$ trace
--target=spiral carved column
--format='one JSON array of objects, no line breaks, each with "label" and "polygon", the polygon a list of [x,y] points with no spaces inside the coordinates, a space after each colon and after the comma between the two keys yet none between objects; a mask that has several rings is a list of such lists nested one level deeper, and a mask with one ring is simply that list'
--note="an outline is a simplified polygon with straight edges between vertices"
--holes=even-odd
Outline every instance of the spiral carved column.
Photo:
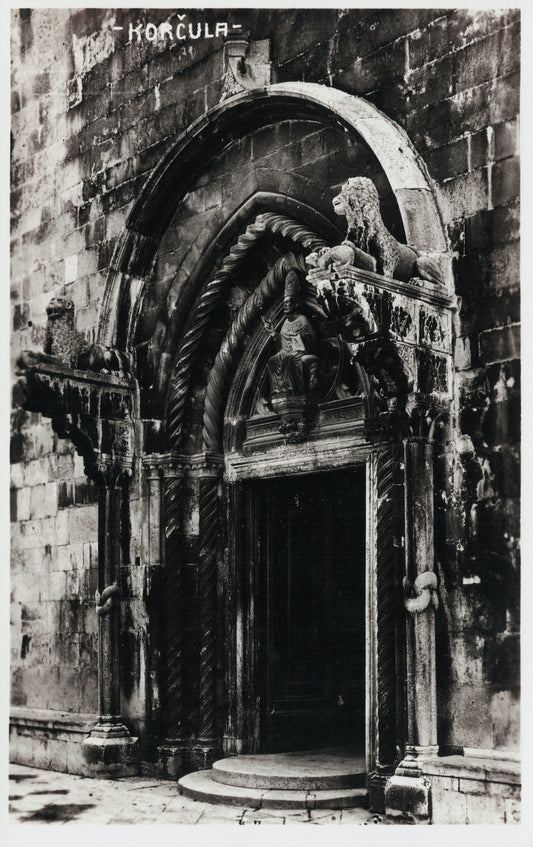
[{"label": "spiral carved column", "polygon": [[220,459],[203,461],[198,471],[199,483],[199,537],[200,541],[198,586],[199,600],[199,693],[198,716],[198,739],[200,744],[214,743],[217,735],[216,716],[217,661],[217,556],[218,534],[218,489],[221,466]]},{"label": "spiral carved column", "polygon": [[394,766],[396,751],[396,674],[395,633],[396,621],[395,584],[395,560],[394,533],[395,513],[394,490],[396,463],[395,444],[378,451],[376,458],[376,486],[377,508],[376,559],[377,669],[376,763],[379,768],[390,768]]},{"label": "spiral carved column", "polygon": [[179,740],[183,733],[183,676],[182,672],[183,652],[182,532],[181,516],[184,488],[184,471],[178,459],[170,457],[160,465],[160,471],[163,477],[164,502],[165,550],[165,564],[163,600],[164,630],[164,645],[166,672],[166,683],[164,693],[164,722],[166,739]]}]

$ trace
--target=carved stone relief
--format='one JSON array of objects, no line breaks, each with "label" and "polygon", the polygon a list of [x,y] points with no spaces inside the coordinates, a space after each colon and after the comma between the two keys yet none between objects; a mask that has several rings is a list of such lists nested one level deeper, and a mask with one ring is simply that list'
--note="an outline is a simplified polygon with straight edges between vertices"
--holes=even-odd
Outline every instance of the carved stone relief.
[{"label": "carved stone relief", "polygon": [[47,321],[44,352],[23,351],[17,361],[17,366],[22,369],[35,366],[44,362],[67,366],[71,368],[100,372],[117,372],[129,374],[131,369],[128,356],[121,351],[88,342],[82,333],[75,330],[74,303],[67,295],[64,294],[52,297],[47,307]]},{"label": "carved stone relief", "polygon": [[443,274],[437,262],[427,254],[423,254],[411,247],[400,243],[387,229],[381,217],[378,192],[373,182],[365,177],[356,177],[348,179],[332,202],[335,213],[346,218],[347,224],[346,240],[340,245],[330,248],[324,248],[318,252],[310,255],[307,260],[311,266],[325,270],[335,263],[357,267],[390,277],[406,281],[417,278],[438,286],[444,286]]}]

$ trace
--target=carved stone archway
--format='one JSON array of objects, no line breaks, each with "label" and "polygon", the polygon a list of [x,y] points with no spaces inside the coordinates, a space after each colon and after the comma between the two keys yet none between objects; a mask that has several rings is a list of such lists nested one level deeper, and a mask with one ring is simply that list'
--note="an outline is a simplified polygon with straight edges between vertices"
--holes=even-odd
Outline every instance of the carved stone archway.
[{"label": "carved stone archway", "polygon": [[[445,284],[442,292],[428,291],[423,284],[400,283],[374,273],[337,267],[310,273],[307,281],[320,295],[326,288],[347,290],[355,305],[373,310],[376,331],[356,341],[346,336],[363,385],[364,429],[357,437],[368,462],[376,513],[373,526],[376,561],[377,604],[374,625],[389,628],[397,600],[389,597],[401,564],[406,596],[406,654],[392,657],[376,643],[372,704],[376,706],[374,761],[382,802],[385,779],[393,773],[396,739],[404,756],[387,790],[390,809],[410,792],[420,798],[420,816],[427,815],[428,789],[420,780],[420,759],[436,752],[434,612],[436,580],[433,571],[432,447],[437,425],[453,394],[450,340],[453,308],[451,262],[435,191],[424,165],[403,130],[368,102],[331,88],[309,83],[285,83],[231,97],[198,120],[186,131],[150,178],[131,212],[113,259],[100,315],[99,340],[104,347],[118,344],[119,352],[130,354],[133,330],[142,305],[144,285],[166,227],[207,160],[232,139],[287,116],[336,123],[369,145],[380,163],[394,192],[409,245],[440,255]],[[243,335],[259,317],[259,301],[273,302],[287,267],[273,268],[245,303],[229,328],[207,388],[202,452],[186,453],[181,442],[183,403],[187,401],[195,346],[205,327],[203,320],[249,241],[277,228],[308,253],[336,240],[335,226],[293,198],[255,197],[224,227],[226,256],[220,256],[216,273],[207,274],[204,264],[192,273],[196,298],[184,298],[167,318],[168,354],[160,373],[159,397],[167,399],[166,422],[158,421],[161,436],[157,448],[134,438],[134,423],[141,424],[137,400],[138,385],[128,377],[98,374],[104,397],[116,383],[128,396],[132,414],[127,421],[125,439],[109,440],[109,449],[94,439],[82,449],[119,467],[125,454],[132,467],[144,466],[147,486],[148,564],[166,563],[161,610],[166,620],[166,742],[169,756],[179,753],[183,727],[182,697],[185,686],[181,661],[184,633],[179,624],[182,600],[183,530],[181,518],[185,488],[193,488],[198,507],[199,677],[196,736],[195,764],[204,767],[217,752],[217,573],[222,481],[225,468],[220,439],[231,380],[224,371],[226,361],[237,368]],[[108,724],[122,731],[119,706],[113,693],[118,688],[117,641],[119,607],[112,591],[102,600],[112,575],[102,558],[101,603],[113,624],[101,627],[101,643],[110,645],[100,666],[101,728]],[[115,477],[104,485],[99,531],[102,542],[117,530],[118,486]],[[394,739],[395,721],[390,695],[392,676],[407,688],[407,736]],[[54,383],[53,390],[62,411],[54,418],[70,420],[73,398]],[[59,379],[77,378],[81,396],[87,377],[64,367]],[[29,370],[34,384],[45,379],[48,366],[39,363]],[[36,389],[28,407],[52,414]],[[240,509],[238,485],[231,490],[233,515]],[[170,342],[176,315],[183,330]]]},{"label": "carved stone archway", "polygon": [[[369,146],[382,167],[396,198],[408,241],[413,247],[447,254],[447,237],[440,212],[437,194],[424,163],[405,132],[395,123],[369,102],[331,87],[313,83],[287,82],[242,93],[229,98],[195,121],[182,135],[148,180],[142,193],[135,202],[113,256],[100,316],[98,341],[109,346],[117,343],[118,327],[131,327],[132,314],[159,243],[176,209],[208,160],[231,139],[237,139],[252,130],[286,118],[315,119],[327,125],[333,121]],[[453,291],[451,264],[446,271],[448,290]]]}]

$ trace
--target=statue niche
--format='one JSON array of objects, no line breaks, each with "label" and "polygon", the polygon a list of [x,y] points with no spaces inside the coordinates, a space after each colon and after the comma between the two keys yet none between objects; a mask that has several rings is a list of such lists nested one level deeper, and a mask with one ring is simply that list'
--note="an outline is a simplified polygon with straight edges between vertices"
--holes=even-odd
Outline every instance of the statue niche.
[{"label": "statue niche", "polygon": [[285,317],[279,332],[275,331],[271,322],[263,318],[264,327],[276,340],[279,350],[267,361],[267,370],[270,387],[270,406],[281,419],[280,432],[284,434],[289,442],[302,441],[312,427],[317,407],[317,393],[319,386],[320,362],[317,333],[310,320],[302,311],[299,275],[291,268],[285,277],[283,309]]},{"label": "statue niche", "polygon": [[269,360],[267,366],[270,379],[272,398],[285,394],[297,396],[311,393],[317,390],[318,386],[319,358],[316,354],[317,346],[317,335],[309,319],[301,312],[299,279],[296,271],[290,270],[286,275],[283,308],[285,319],[278,334],[275,332],[271,324],[263,318],[264,326],[273,336],[279,339],[280,350]]},{"label": "statue niche", "polygon": [[346,239],[339,245],[312,253],[305,259],[310,266],[326,270],[336,263],[352,266],[404,281],[420,279],[440,286],[444,286],[444,279],[440,268],[435,260],[409,246],[402,244],[388,231],[381,217],[378,191],[373,182],[365,177],[355,177],[347,180],[332,202],[335,214],[346,217],[347,231]]}]

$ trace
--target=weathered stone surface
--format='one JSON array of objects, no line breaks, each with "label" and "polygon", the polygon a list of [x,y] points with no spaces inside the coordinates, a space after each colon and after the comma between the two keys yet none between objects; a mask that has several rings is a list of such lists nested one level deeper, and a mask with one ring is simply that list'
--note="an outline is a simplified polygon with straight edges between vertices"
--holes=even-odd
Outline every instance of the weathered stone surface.
[{"label": "weathered stone surface", "polygon": [[[519,307],[517,114],[518,110],[519,10],[278,10],[244,9],[231,12],[253,36],[270,37],[273,78],[280,82],[320,82],[369,99],[405,129],[438,185],[445,224],[458,255],[454,283],[462,301],[456,328],[455,368],[460,371],[458,418],[462,452],[443,486],[435,494],[445,505],[437,541],[442,604],[437,616],[440,742],[454,746],[517,747],[516,645],[518,581]],[[129,11],[13,10],[12,153],[12,353],[43,347],[48,300],[65,283],[79,313],[78,327],[94,339],[114,248],[124,229],[130,205],[140,194],[151,171],[172,147],[178,134],[218,101],[224,72],[222,39],[126,44],[111,29],[114,23],[128,27]],[[145,254],[153,262],[134,341],[147,432],[157,414],[178,341],[186,329],[176,318],[176,304],[197,298],[193,274],[205,280],[228,251],[241,224],[220,239],[225,222],[257,191],[272,192],[316,210],[335,232],[330,199],[345,179],[358,173],[376,180],[387,227],[403,242],[406,228],[417,227],[418,247],[436,248],[427,234],[428,211],[423,189],[402,198],[405,220],[375,156],[352,132],[292,116],[236,140],[233,126],[224,127],[223,152],[209,152],[165,234],[156,256],[137,245],[121,296],[136,298],[140,283],[134,273]],[[84,480],[83,463],[38,413],[15,412],[11,445],[13,541],[13,701],[89,712],[96,708],[96,494]],[[158,697],[157,662],[160,646],[150,642],[158,620],[147,599],[139,563],[143,510],[132,504],[130,559],[124,570],[126,602],[124,697],[126,714],[139,721]],[[431,788],[435,822],[477,820],[490,813],[488,801],[479,793],[464,794],[443,779]],[[241,271],[235,287],[247,295],[257,283],[266,256],[286,246],[274,238]],[[196,590],[197,539],[187,540],[187,584],[192,596]],[[502,822],[516,816],[516,797],[502,797],[495,814]],[[202,383],[191,406],[190,442],[197,438]],[[215,346],[208,332],[198,371],[210,372]],[[376,142],[396,162],[398,150],[376,132]],[[275,455],[277,473],[297,461],[292,455]],[[434,380],[439,381],[438,362],[421,363]],[[70,767],[68,755],[50,754],[61,767]],[[16,743],[32,757],[31,744],[20,736]],[[157,24],[168,11],[149,10]],[[237,295],[219,307],[228,311],[239,300]],[[302,459],[313,468],[311,452]]]}]

